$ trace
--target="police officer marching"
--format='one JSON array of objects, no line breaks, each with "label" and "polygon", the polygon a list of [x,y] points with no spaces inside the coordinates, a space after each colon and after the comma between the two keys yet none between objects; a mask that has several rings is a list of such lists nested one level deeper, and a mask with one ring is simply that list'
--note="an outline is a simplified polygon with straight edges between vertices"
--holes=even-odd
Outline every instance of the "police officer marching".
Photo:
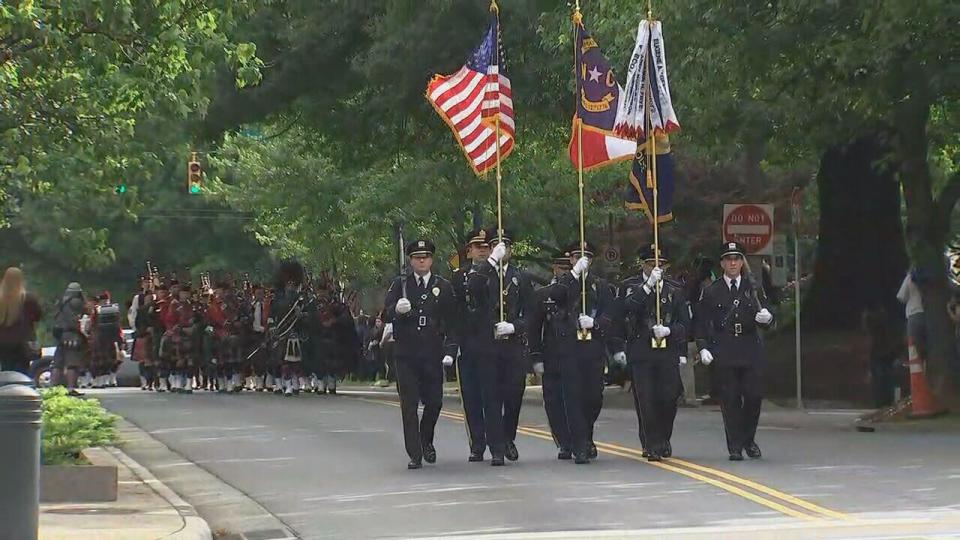
[{"label": "police officer marching", "polygon": [[643,263],[641,276],[626,281],[623,297],[624,321],[623,325],[627,344],[626,350],[633,382],[634,402],[640,428],[640,436],[646,458],[650,461],[659,461],[673,455],[670,440],[677,411],[677,402],[682,392],[679,368],[680,362],[685,361],[687,337],[691,325],[682,286],[663,274],[668,261],[662,243],[658,254],[654,246],[642,248],[639,254]]},{"label": "police officer marching", "polygon": [[562,412],[565,421],[554,422],[560,427],[560,433],[554,435],[560,447],[559,459],[568,459],[571,452],[576,464],[585,464],[598,456],[593,439],[594,425],[602,408],[603,375],[606,358],[606,343],[616,335],[611,314],[614,308],[615,293],[607,281],[587,272],[596,249],[587,241],[581,251],[580,242],[566,250],[573,265],[571,270],[560,275],[532,312],[530,319],[531,352],[535,362],[542,361],[540,355],[550,356],[552,377],[554,368],[559,370],[560,396],[551,389],[545,392],[545,400],[563,404],[555,409],[555,416]]},{"label": "police officer marching", "polygon": [[[421,239],[409,243],[405,249],[412,271],[393,280],[384,302],[384,321],[392,324],[396,347],[397,381],[406,450],[410,458],[408,469],[421,469],[423,461],[434,463],[438,457],[433,444],[435,427],[442,407],[443,366],[452,366],[457,349],[454,334],[455,293],[449,281],[431,272],[435,247],[431,240]],[[418,418],[418,406],[422,402],[424,406],[422,418]]]},{"label": "police officer marching", "polygon": [[457,298],[460,355],[457,361],[457,377],[466,421],[469,449],[469,462],[483,462],[486,449],[486,440],[480,369],[480,365],[483,360],[481,353],[481,344],[486,336],[480,336],[479,333],[486,333],[488,329],[482,326],[486,315],[481,312],[482,305],[469,291],[469,281],[471,274],[475,273],[481,265],[485,265],[490,254],[490,248],[485,230],[477,228],[467,234],[465,241],[468,262],[454,273],[452,282]]},{"label": "police officer marching", "polygon": [[720,257],[724,275],[703,290],[697,310],[696,333],[701,362],[705,365],[713,365],[712,373],[719,395],[730,461],[742,461],[744,452],[751,458],[761,458],[761,451],[755,440],[763,393],[763,344],[759,329],[769,327],[773,321],[763,290],[745,271],[745,250],[739,242],[728,242],[723,244]]},{"label": "police officer marching", "polygon": [[525,337],[527,309],[533,297],[533,290],[526,275],[509,261],[514,237],[509,231],[498,232],[495,228],[485,232],[492,249],[490,257],[468,279],[468,291],[477,301],[484,323],[477,325],[478,354],[481,359],[480,369],[486,441],[492,455],[491,466],[505,465],[504,458],[515,461],[520,457],[515,442],[528,367],[525,358]]}]

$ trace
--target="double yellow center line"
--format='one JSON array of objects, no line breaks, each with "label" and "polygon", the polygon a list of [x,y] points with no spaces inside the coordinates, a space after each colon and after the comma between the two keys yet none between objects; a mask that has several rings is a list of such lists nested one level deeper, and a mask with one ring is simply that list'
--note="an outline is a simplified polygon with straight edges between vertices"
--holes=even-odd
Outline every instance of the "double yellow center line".
[{"label": "double yellow center line", "polygon": [[[641,462],[645,464],[708,484],[786,515],[807,521],[842,520],[854,519],[847,514],[826,508],[751,480],[730,473],[677,458],[670,458],[661,462],[649,462],[642,455],[641,450],[612,443],[596,442],[599,452]],[[551,432],[528,426],[519,426],[518,432],[528,436],[554,442]],[[440,415],[445,418],[465,423],[466,419],[462,413],[449,411],[441,411]],[[366,401],[399,407],[399,403],[391,399],[362,399]]]}]

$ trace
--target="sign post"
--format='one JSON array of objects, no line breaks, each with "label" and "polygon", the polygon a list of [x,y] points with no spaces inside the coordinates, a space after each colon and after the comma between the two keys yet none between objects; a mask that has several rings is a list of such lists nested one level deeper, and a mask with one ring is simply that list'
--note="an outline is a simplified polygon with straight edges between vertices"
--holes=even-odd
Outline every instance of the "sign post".
[{"label": "sign post", "polygon": [[800,240],[802,189],[795,187],[791,196],[792,218],[794,229],[795,286],[795,345],[796,367],[796,397],[798,409],[803,409],[802,394],[802,376],[801,337],[801,279]]}]

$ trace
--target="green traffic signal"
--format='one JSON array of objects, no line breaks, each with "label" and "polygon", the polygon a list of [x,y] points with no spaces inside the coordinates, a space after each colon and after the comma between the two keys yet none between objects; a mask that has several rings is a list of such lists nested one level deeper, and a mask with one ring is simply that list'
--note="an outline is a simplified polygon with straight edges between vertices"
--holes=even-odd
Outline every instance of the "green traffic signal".
[{"label": "green traffic signal", "polygon": [[118,194],[122,194],[126,193],[127,189],[127,188],[126,184],[118,184],[115,188],[115,193]]},{"label": "green traffic signal", "polygon": [[201,190],[200,185],[198,184],[191,184],[190,189],[190,193],[193,194],[199,194]]}]

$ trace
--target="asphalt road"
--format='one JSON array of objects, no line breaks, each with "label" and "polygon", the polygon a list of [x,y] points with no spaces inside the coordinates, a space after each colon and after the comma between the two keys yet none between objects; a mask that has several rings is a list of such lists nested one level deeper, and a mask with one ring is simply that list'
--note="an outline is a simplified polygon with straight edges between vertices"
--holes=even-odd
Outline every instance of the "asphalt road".
[{"label": "asphalt road", "polygon": [[303,538],[404,538],[494,534],[520,538],[538,532],[542,538],[661,537],[665,536],[760,538],[827,538],[915,538],[918,532],[942,538],[960,538],[960,433],[938,423],[921,429],[882,429],[875,433],[856,433],[850,426],[855,414],[848,411],[799,412],[767,409],[757,438],[764,451],[763,460],[732,463],[727,460],[719,414],[715,408],[681,409],[673,442],[676,458],[662,464],[649,464],[641,458],[633,410],[605,408],[596,432],[601,459],[584,467],[557,461],[542,406],[526,402],[518,442],[520,461],[501,468],[466,461],[467,445],[459,401],[447,398],[437,432],[438,463],[418,471],[407,471],[395,393],[361,390],[340,395],[287,398],[264,394],[183,396],[123,389],[96,393],[106,407],[128,419],[165,445],[253,499]]}]

